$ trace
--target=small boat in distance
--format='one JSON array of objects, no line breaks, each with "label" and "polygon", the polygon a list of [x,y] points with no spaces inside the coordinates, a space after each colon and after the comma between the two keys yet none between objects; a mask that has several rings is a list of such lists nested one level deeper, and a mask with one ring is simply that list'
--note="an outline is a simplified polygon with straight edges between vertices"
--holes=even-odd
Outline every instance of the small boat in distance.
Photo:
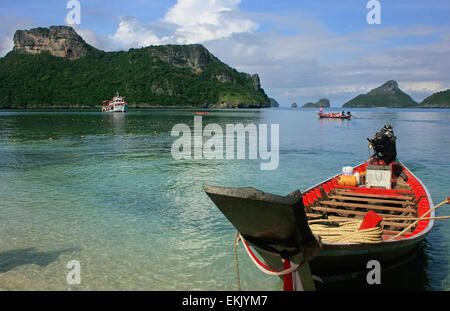
[{"label": "small boat in distance", "polygon": [[295,103],[294,102],[291,106],[291,108],[298,108],[298,105]]},{"label": "small boat in distance", "polygon": [[323,118],[340,119],[351,119],[352,116],[349,111],[347,114],[337,113],[329,113],[317,112],[318,116],[322,119]]},{"label": "small boat in distance", "polygon": [[103,101],[102,112],[126,112],[128,107],[128,105],[124,100],[124,98],[120,96],[118,92],[117,92],[116,96],[112,99],[108,101]]}]

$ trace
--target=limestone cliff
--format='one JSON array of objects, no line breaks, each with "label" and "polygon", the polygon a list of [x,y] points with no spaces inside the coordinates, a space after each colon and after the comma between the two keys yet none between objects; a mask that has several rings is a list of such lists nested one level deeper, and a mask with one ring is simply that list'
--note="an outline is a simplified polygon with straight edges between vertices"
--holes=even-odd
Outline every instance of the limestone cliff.
[{"label": "limestone cliff", "polygon": [[89,50],[94,48],[90,46],[76,33],[72,27],[64,26],[53,26],[49,28],[37,28],[29,30],[17,30],[14,36],[14,51],[31,54],[40,54],[45,51],[49,52],[52,55],[66,58],[74,60],[86,56]]}]

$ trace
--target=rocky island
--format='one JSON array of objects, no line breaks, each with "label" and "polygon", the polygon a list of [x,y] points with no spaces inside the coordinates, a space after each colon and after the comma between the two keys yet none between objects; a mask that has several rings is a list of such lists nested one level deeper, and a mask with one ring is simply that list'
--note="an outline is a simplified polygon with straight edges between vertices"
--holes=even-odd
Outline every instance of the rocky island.
[{"label": "rocky island", "polygon": [[428,97],[421,102],[420,105],[421,108],[450,108],[450,88],[449,90],[438,92]]},{"label": "rocky island", "polygon": [[345,108],[366,108],[377,107],[400,108],[405,108],[409,107],[411,108],[418,107],[418,103],[413,100],[410,96],[402,91],[399,87],[397,81],[391,80],[381,86],[372,90],[368,93],[359,95],[353,99],[349,101],[342,106]]},{"label": "rocky island", "polygon": [[329,100],[324,98],[325,99],[321,99],[316,103],[308,103],[303,105],[302,108],[319,108],[321,107],[326,108],[330,108],[330,102]]},{"label": "rocky island", "polygon": [[267,108],[271,106],[271,101],[261,86],[259,76],[239,72],[223,63],[200,44],[151,46],[127,51],[105,52],[90,46],[69,26],[53,26],[49,28],[37,28],[29,30],[18,30],[14,36],[14,49],[0,60],[0,108],[84,108],[99,107],[103,100],[108,99],[118,91],[124,96],[131,107],[185,107],[208,108]]}]

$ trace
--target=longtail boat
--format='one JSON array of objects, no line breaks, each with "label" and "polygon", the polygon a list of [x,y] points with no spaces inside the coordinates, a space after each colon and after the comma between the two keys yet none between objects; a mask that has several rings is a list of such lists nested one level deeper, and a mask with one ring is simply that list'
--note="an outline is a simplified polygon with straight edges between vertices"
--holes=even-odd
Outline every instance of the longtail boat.
[{"label": "longtail boat", "polygon": [[338,119],[351,119],[352,115],[350,114],[344,115],[340,113],[329,113],[317,112],[319,118],[323,118]]},{"label": "longtail boat", "polygon": [[435,214],[431,196],[424,184],[402,163],[396,159],[395,137],[391,128],[388,124],[368,142],[375,153],[368,161],[354,167],[345,167],[342,172],[308,189],[302,193],[298,190],[286,196],[278,196],[262,192],[253,188],[232,188],[216,187],[205,185],[204,189],[207,194],[238,231],[242,240],[256,250],[264,260],[268,270],[280,271],[286,268],[286,258],[293,264],[301,264],[305,260],[302,252],[317,236],[321,238],[322,249],[308,264],[313,275],[321,277],[356,271],[367,271],[367,263],[375,259],[383,265],[397,261],[409,255],[430,232],[433,227]]}]

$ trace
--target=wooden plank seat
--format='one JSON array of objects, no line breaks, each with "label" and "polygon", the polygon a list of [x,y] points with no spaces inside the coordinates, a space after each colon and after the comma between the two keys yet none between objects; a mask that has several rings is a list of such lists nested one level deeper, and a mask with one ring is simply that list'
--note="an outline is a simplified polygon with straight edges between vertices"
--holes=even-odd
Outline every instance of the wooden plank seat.
[{"label": "wooden plank seat", "polygon": [[322,205],[328,205],[338,207],[342,207],[355,208],[373,210],[387,211],[400,212],[415,213],[416,211],[417,210],[405,207],[395,207],[378,205],[366,204],[349,203],[345,202],[329,201],[320,201],[318,202]]},{"label": "wooden plank seat", "polygon": [[386,189],[380,189],[368,188],[360,187],[340,186],[338,185],[334,187],[337,190],[351,191],[355,193],[362,193],[379,194],[386,195],[401,196],[399,195],[406,196],[414,196],[415,192],[410,190],[406,190]]},{"label": "wooden plank seat", "polygon": [[334,193],[337,195],[342,195],[356,197],[368,198],[387,199],[401,201],[411,201],[415,198],[410,196],[394,195],[373,194],[365,193],[361,193],[348,191],[338,190]]},{"label": "wooden plank seat", "polygon": [[332,199],[346,201],[362,201],[376,203],[382,203],[391,205],[395,205],[410,206],[416,203],[413,202],[408,200],[391,200],[374,198],[370,197],[358,196],[336,195],[331,195],[327,198]]},{"label": "wooden plank seat", "polygon": [[[334,213],[344,215],[350,215],[363,216],[363,217],[368,213],[364,211],[359,211],[340,209],[322,206],[311,206],[312,210],[321,212]],[[386,217],[393,216],[390,214],[380,213],[376,213],[382,217]]]}]

